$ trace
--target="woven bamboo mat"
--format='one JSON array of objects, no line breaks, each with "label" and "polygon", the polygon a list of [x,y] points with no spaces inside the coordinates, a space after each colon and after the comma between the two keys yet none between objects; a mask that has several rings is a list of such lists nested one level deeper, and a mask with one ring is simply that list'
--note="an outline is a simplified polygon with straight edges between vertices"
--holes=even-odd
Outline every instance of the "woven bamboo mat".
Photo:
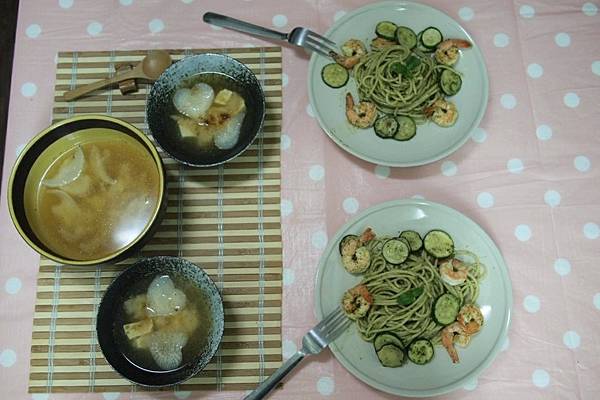
[{"label": "woven bamboo mat", "polygon": [[[222,290],[226,317],[224,338],[220,350],[203,372],[175,388],[179,390],[250,390],[281,365],[282,250],[280,224],[280,139],[282,115],[281,78],[282,67],[280,47],[261,48],[185,50],[169,51],[176,61],[189,54],[208,52],[226,53],[249,66],[261,82],[266,95],[266,117],[263,131],[247,151],[226,165],[212,169],[194,169],[182,166],[161,152],[168,177],[168,209],[159,231],[141,252],[141,256],[170,255],[183,257],[203,267]],[[95,314],[103,292],[117,274],[135,260],[129,260],[117,265],[92,268],[78,268],[58,265],[44,258],[40,261],[32,340],[29,391],[33,393],[48,392],[109,392],[145,390],[120,377],[104,360],[95,336]],[[71,103],[63,102],[61,96],[65,90],[112,75],[117,64],[139,62],[147,51],[113,51],[109,52],[61,52],[58,57],[53,120],[60,120],[76,114],[101,113],[120,118],[147,132],[145,105],[150,86],[142,84],[137,92],[123,97],[117,89],[101,91]]]}]

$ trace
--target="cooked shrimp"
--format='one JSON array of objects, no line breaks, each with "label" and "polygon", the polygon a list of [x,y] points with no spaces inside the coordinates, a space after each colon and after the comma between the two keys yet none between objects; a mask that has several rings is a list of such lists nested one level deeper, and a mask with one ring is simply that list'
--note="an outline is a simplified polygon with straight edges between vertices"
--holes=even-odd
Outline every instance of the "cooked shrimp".
[{"label": "cooked shrimp", "polygon": [[360,284],[346,291],[342,300],[342,308],[346,315],[351,319],[355,320],[364,317],[369,310],[373,302],[373,299],[366,286],[362,284]]},{"label": "cooked shrimp", "polygon": [[458,117],[458,111],[454,103],[442,99],[438,99],[429,107],[425,108],[424,112],[433,122],[442,127],[449,127],[453,125],[456,121]]},{"label": "cooked shrimp", "polygon": [[395,42],[379,37],[376,38],[371,41],[371,49],[376,50],[380,50],[396,44]]},{"label": "cooked shrimp", "polygon": [[465,332],[466,333],[461,333],[454,336],[454,343],[462,347],[467,347],[470,342],[471,338],[471,335],[470,335]]},{"label": "cooked shrimp", "polygon": [[344,267],[348,272],[353,273],[362,273],[366,271],[370,265],[370,251],[366,247],[362,246],[362,247],[357,248],[353,255],[344,255],[342,258],[342,262]]},{"label": "cooked shrimp", "polygon": [[483,316],[480,310],[476,305],[472,304],[467,304],[462,307],[457,317],[458,322],[466,333],[470,335],[477,333],[481,328],[483,324],[484,320]]},{"label": "cooked shrimp", "polygon": [[447,326],[442,330],[441,337],[442,344],[446,349],[453,363],[459,363],[459,357],[457,352],[454,346],[454,339],[455,335],[463,335],[464,333],[462,326],[456,322]]},{"label": "cooked shrimp", "polygon": [[439,272],[442,280],[451,286],[455,286],[464,283],[467,278],[468,273],[468,269],[466,265],[461,261],[455,258],[439,265]]},{"label": "cooked shrimp", "polygon": [[365,101],[361,101],[356,105],[351,94],[347,92],[346,99],[346,115],[349,122],[353,125],[359,128],[367,128],[373,125],[377,116],[377,110],[375,104]]},{"label": "cooked shrimp", "polygon": [[435,57],[438,62],[449,66],[455,65],[458,60],[459,56],[459,49],[464,48],[469,48],[473,45],[468,41],[460,39],[448,39],[441,42],[438,46],[435,53]]},{"label": "cooked shrimp", "polygon": [[360,242],[363,244],[375,238],[377,236],[376,235],[372,229],[372,228],[369,227],[365,229],[365,230],[361,235],[359,238]]},{"label": "cooked shrimp", "polygon": [[341,47],[341,54],[334,52],[330,52],[331,57],[339,64],[348,69],[352,69],[360,60],[367,52],[366,48],[362,41],[355,39],[350,39],[344,43]]}]

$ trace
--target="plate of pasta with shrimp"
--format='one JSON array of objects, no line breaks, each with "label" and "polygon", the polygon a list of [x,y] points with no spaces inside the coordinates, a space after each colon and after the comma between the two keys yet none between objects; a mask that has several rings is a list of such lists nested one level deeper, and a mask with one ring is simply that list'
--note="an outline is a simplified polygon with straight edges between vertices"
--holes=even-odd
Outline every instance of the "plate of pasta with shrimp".
[{"label": "plate of pasta with shrimp", "polygon": [[321,319],[337,307],[353,322],[350,328],[330,345],[331,351],[344,367],[362,381],[379,390],[402,396],[425,397],[447,393],[463,386],[489,366],[499,353],[507,337],[512,307],[512,287],[505,263],[499,249],[481,227],[468,217],[449,207],[424,200],[404,199],[383,203],[369,208],[344,225],[330,241],[321,258],[318,268],[315,292],[316,315]]},{"label": "plate of pasta with shrimp", "polygon": [[473,39],[457,22],[442,12],[427,5],[405,1],[387,1],[364,6],[344,15],[325,34],[340,47],[338,52],[330,51],[330,58],[314,53],[310,61],[308,85],[310,102],[320,126],[334,142],[348,152],[364,160],[381,165],[400,167],[418,166],[434,162],[458,150],[468,139],[479,124],[486,110],[488,95],[488,76],[483,56]]}]

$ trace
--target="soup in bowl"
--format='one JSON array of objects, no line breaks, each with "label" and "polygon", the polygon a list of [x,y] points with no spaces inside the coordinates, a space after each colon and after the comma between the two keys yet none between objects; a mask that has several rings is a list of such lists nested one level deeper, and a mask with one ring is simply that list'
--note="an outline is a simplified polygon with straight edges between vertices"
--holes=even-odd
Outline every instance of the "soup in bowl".
[{"label": "soup in bowl", "polygon": [[118,276],[108,288],[100,304],[97,317],[97,337],[102,351],[107,361],[119,374],[136,383],[148,386],[162,386],[171,385],[184,381],[202,370],[216,352],[222,337],[224,328],[224,319],[222,299],[216,286],[207,274],[199,267],[185,259],[174,257],[151,257],[137,262]]},{"label": "soup in bowl", "polygon": [[115,261],[133,254],[151,235],[158,224],[166,203],[165,181],[162,161],[151,141],[140,131],[131,125],[111,117],[101,116],[81,116],[62,121],[48,128],[30,141],[16,162],[9,184],[9,209],[15,226],[27,243],[44,256],[64,264],[89,265]]},{"label": "soup in bowl", "polygon": [[170,66],[154,84],[149,95],[147,110],[147,118],[149,127],[158,144],[175,159],[187,165],[198,167],[208,167],[221,164],[234,158],[249,147],[261,130],[265,113],[265,98],[259,81],[249,68],[233,58],[218,54],[203,54],[186,57]]}]

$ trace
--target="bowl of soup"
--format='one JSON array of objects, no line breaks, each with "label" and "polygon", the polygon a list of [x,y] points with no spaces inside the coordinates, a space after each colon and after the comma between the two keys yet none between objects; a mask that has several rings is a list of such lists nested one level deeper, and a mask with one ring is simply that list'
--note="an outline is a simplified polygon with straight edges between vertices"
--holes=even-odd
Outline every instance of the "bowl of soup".
[{"label": "bowl of soup", "polygon": [[173,158],[187,165],[197,167],[210,167],[224,163],[236,157],[249,147],[261,131],[265,114],[265,97],[259,81],[252,71],[243,64],[231,57],[224,55],[207,53],[183,58],[169,67],[154,84],[149,95],[146,113],[149,127],[159,146]]},{"label": "bowl of soup", "polygon": [[140,260],[120,274],[108,287],[99,306],[96,325],[98,342],[105,358],[115,371],[130,381],[146,386],[167,386],[183,382],[201,371],[216,353],[223,335],[224,317],[222,298],[217,287],[205,271],[191,262],[178,257],[152,257]]},{"label": "bowl of soup", "polygon": [[63,120],[45,129],[28,143],[17,159],[9,179],[8,202],[11,218],[18,232],[29,245],[40,254],[59,263],[73,265],[94,265],[118,261],[136,253],[152,235],[158,226],[166,208],[166,192],[164,168],[158,152],[147,136],[134,126],[113,117],[97,115],[83,115]]}]

